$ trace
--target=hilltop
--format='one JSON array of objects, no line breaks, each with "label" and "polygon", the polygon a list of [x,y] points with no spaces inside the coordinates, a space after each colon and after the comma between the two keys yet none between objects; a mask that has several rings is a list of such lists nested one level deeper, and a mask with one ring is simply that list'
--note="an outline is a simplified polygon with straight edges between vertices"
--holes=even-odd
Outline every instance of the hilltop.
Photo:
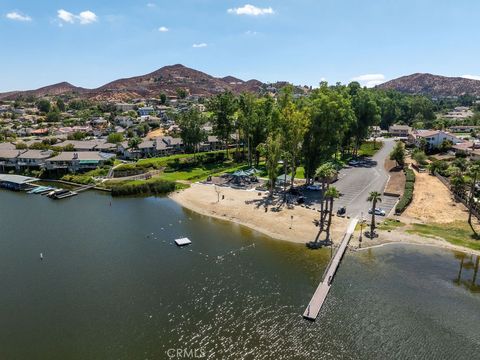
[{"label": "hilltop", "polygon": [[480,96],[480,81],[478,80],[468,79],[460,77],[448,77],[424,73],[416,73],[411,75],[401,77],[387,82],[377,86],[380,89],[388,89],[410,94],[418,94],[427,95],[433,97],[442,97],[467,95]]},{"label": "hilltop", "polygon": [[170,95],[175,95],[178,89],[185,89],[190,95],[209,96],[227,91],[231,91],[237,94],[245,91],[258,92],[265,88],[265,84],[257,80],[244,81],[231,76],[220,78],[214,77],[203,72],[178,64],[163,67],[153,72],[144,75],[116,80],[95,89],[86,89],[64,82],[40,88],[35,90],[0,93],[0,100],[12,100],[22,96],[31,96],[38,97],[49,96],[72,95],[97,100],[114,100],[119,101],[143,97],[157,97],[161,92]]}]

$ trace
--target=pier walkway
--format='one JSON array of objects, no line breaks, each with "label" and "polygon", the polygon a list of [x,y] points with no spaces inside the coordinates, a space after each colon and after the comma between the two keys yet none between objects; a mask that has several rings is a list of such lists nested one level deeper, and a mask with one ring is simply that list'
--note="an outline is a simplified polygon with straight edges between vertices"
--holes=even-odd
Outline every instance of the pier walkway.
[{"label": "pier walkway", "polygon": [[306,319],[314,321],[317,317],[324,303],[329,291],[334,277],[349,243],[359,219],[354,217],[350,223],[340,245],[327,266],[321,281],[307,307],[304,312],[303,317]]}]

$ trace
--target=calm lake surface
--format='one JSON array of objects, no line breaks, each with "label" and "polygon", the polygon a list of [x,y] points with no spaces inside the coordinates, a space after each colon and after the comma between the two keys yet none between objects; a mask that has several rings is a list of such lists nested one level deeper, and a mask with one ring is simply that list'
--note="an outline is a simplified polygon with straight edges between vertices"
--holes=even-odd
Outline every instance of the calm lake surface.
[{"label": "calm lake surface", "polygon": [[[242,227],[197,215],[164,198],[114,199],[101,193],[89,192],[70,199],[54,201],[44,197],[0,190],[0,359],[167,359],[167,349],[187,348],[210,359],[479,359],[480,355],[480,279],[475,278],[476,258],[434,248],[394,245],[346,255],[324,309],[315,323],[304,321],[301,316],[319,281],[330,254],[329,250],[312,252],[299,245],[275,241]],[[186,248],[178,248],[171,243],[175,238],[188,236],[194,243]],[[38,257],[43,251],[44,261]]]}]

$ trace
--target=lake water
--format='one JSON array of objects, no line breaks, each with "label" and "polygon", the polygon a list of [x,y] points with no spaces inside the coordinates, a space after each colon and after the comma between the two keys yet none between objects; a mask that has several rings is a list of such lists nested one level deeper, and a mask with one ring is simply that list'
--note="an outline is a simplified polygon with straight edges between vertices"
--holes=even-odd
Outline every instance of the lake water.
[{"label": "lake water", "polygon": [[[272,240],[242,227],[197,215],[164,198],[113,199],[101,193],[89,192],[70,199],[54,201],[42,196],[0,191],[0,359],[165,359],[177,353],[168,349],[186,349],[182,354],[215,359],[480,359],[480,280],[475,277],[476,258],[434,248],[394,245],[346,255],[324,308],[315,324],[304,320],[301,316],[319,281],[330,254],[329,250],[309,251],[304,246]],[[191,246],[182,249],[172,245],[173,239],[185,236],[194,241]]]}]

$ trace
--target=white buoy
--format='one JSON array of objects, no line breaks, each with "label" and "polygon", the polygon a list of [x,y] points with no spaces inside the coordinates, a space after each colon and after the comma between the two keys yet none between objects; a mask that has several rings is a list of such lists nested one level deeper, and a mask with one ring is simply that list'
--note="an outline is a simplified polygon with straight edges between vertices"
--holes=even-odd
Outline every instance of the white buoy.
[{"label": "white buoy", "polygon": [[40,259],[43,260],[43,253],[40,253]]}]

